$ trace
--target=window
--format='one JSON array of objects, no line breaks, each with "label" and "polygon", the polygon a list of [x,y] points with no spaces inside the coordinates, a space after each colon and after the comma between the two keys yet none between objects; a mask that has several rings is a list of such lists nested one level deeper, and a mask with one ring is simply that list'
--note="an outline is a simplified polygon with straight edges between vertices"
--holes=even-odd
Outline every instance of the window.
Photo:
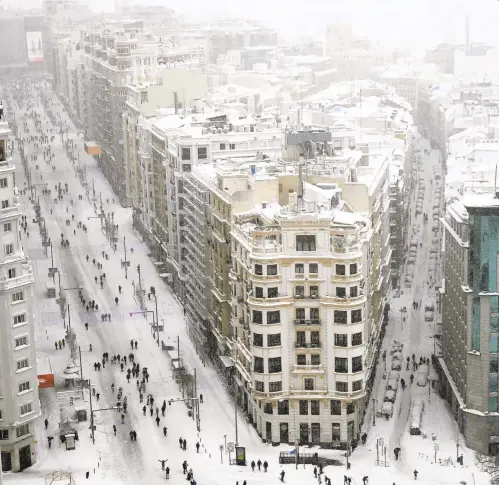
[{"label": "window", "polygon": [[347,334],[336,334],[335,332],[334,337],[334,345],[338,347],[347,347],[348,343],[347,342]]},{"label": "window", "polygon": [[346,288],[344,287],[336,287],[336,297],[341,298],[345,298],[346,296]]},{"label": "window", "polygon": [[342,324],[346,324],[347,322],[347,313],[346,311],[336,310],[334,312],[334,323]]},{"label": "window", "polygon": [[362,356],[352,357],[352,371],[353,373],[357,372],[361,372],[363,369]]},{"label": "window", "polygon": [[264,359],[260,357],[254,357],[254,372],[261,373],[265,372],[264,371]]},{"label": "window", "polygon": [[361,391],[363,386],[363,380],[357,380],[352,383],[352,391]]},{"label": "window", "polygon": [[253,333],[253,345],[259,347],[263,347],[263,335],[261,334]]},{"label": "window", "polygon": [[310,335],[311,337],[311,341],[312,347],[316,347],[314,348],[320,347],[320,333],[317,331],[312,331]]},{"label": "window", "polygon": [[358,297],[358,287],[356,286],[352,286],[354,287],[350,287],[350,296],[351,298],[355,298]]},{"label": "window", "polygon": [[1,204],[1,208],[4,209],[9,207],[9,200],[2,200]]},{"label": "window", "polygon": [[191,165],[189,164],[182,164],[182,172],[191,172]]},{"label": "window", "polygon": [[280,323],[280,311],[271,311],[267,312],[267,324],[276,324]]},{"label": "window", "polygon": [[350,275],[356,275],[358,272],[358,264],[356,263],[351,263],[350,266]]},{"label": "window", "polygon": [[267,265],[267,275],[277,275],[277,265],[273,264],[274,265]]},{"label": "window", "polygon": [[0,440],[7,440],[9,439],[8,430],[4,429],[3,429],[1,430],[0,431]]},{"label": "window", "polygon": [[336,275],[345,275],[345,265],[343,264],[337,264],[335,265]]},{"label": "window", "polygon": [[319,415],[320,413],[320,401],[316,400],[312,400],[311,403],[311,414],[314,415]]},{"label": "window", "polygon": [[289,413],[289,402],[288,400],[284,400],[282,401],[278,401],[278,414],[281,415],[288,415]]},{"label": "window", "polygon": [[30,383],[31,382],[27,381],[22,383],[18,385],[19,393],[21,393],[25,391],[27,391],[31,389]]},{"label": "window", "polygon": [[7,222],[9,223],[4,223],[3,229],[5,233],[11,232],[12,230],[12,226],[11,222]]},{"label": "window", "polygon": [[191,149],[189,148],[182,148],[181,153],[181,159],[185,161],[190,160],[191,160]]},{"label": "window", "polygon": [[10,255],[13,254],[14,250],[14,247],[12,243],[5,245],[5,253],[6,255]]},{"label": "window", "polygon": [[306,400],[300,400],[299,403],[299,414],[302,415],[308,415],[308,401]]},{"label": "window", "polygon": [[351,335],[351,345],[353,346],[357,346],[362,344],[362,332],[358,332],[360,333],[355,333]]},{"label": "window", "polygon": [[230,143],[229,146],[230,150],[235,150],[235,145],[234,143]]},{"label": "window", "polygon": [[362,321],[362,310],[360,309],[356,310],[353,310],[351,313],[351,323],[358,323]]},{"label": "window", "polygon": [[355,411],[355,403],[347,403],[346,408],[346,414],[353,414]]},{"label": "window", "polygon": [[24,312],[23,314],[15,315],[14,315],[13,319],[14,325],[16,325],[21,324],[26,322],[26,315]]},{"label": "window", "polygon": [[297,235],[296,238],[296,250],[299,251],[316,251],[316,239],[314,235]]},{"label": "window", "polygon": [[270,382],[269,385],[269,392],[281,392],[282,390],[282,381],[277,381],[275,382]]},{"label": "window", "polygon": [[313,378],[305,378],[304,381],[304,389],[306,390],[313,391],[315,387],[315,383]]},{"label": "window", "polygon": [[199,147],[198,150],[198,159],[206,159],[208,158],[207,153],[207,147]]},{"label": "window", "polygon": [[317,308],[311,308],[310,311],[310,319],[313,320],[319,320],[320,318],[320,310]]},{"label": "window", "polygon": [[253,323],[260,324],[264,323],[263,322],[263,316],[262,312],[257,310],[253,310],[252,314],[253,316]]},{"label": "window", "polygon": [[297,365],[306,365],[306,355],[304,354],[298,354],[297,357]]},{"label": "window", "polygon": [[332,441],[335,442],[340,441],[341,434],[340,431],[340,423],[332,423]]},{"label": "window", "polygon": [[335,360],[335,372],[340,373],[347,373],[348,371],[348,359],[346,358],[342,358],[336,357]]},{"label": "window", "polygon": [[7,178],[1,178],[0,181],[0,188],[4,188],[8,187],[8,183]]},{"label": "window", "polygon": [[268,288],[268,290],[267,294],[268,298],[277,298],[278,296],[278,288],[276,287],[270,287],[272,288]]},{"label": "window", "polygon": [[259,392],[264,392],[264,382],[262,381],[255,381],[255,390]]},{"label": "window", "polygon": [[310,286],[310,297],[313,299],[315,299],[319,297],[319,287],[317,286]]},{"label": "window", "polygon": [[311,365],[320,365],[320,354],[312,354],[311,357]]},{"label": "window", "polygon": [[226,144],[224,143],[220,143],[220,150],[226,150]]},{"label": "window", "polygon": [[341,415],[341,401],[337,400],[332,400],[331,399],[330,404],[331,415]]},{"label": "window", "polygon": [[295,312],[297,321],[298,320],[301,320],[305,319],[305,309],[303,308],[296,308]]},{"label": "window", "polygon": [[11,279],[16,277],[16,268],[10,268],[8,271],[8,278]]},{"label": "window", "polygon": [[16,434],[17,438],[29,434],[29,424],[25,424],[20,426],[16,429]]},{"label": "window", "polygon": [[300,331],[296,332],[296,337],[297,347],[303,346],[306,345],[306,335],[304,331]]},{"label": "window", "polygon": [[498,373],[498,358],[496,357],[491,357],[490,362],[490,373]]},{"label": "window", "polygon": [[278,373],[282,372],[282,370],[281,357],[276,357],[274,358],[270,358],[269,357],[268,362],[269,370],[268,368],[269,373]]},{"label": "window", "polygon": [[27,336],[21,336],[23,337],[16,338],[15,341],[15,348],[16,348],[28,345]]},{"label": "window", "polygon": [[305,287],[303,286],[296,286],[295,289],[295,298],[304,298],[305,294]]},{"label": "window", "polygon": [[273,410],[272,403],[265,403],[264,406],[264,413],[267,414],[273,414]]},{"label": "window", "polygon": [[18,361],[17,362],[17,369],[18,371],[29,367],[29,364],[28,359],[23,359]]},{"label": "window", "polygon": [[262,298],[264,297],[263,292],[263,288],[261,287],[255,287],[255,297],[258,298]]},{"label": "window", "polygon": [[336,391],[337,392],[344,392],[344,393],[348,392],[348,383],[346,382],[336,382],[336,387],[335,385]]},{"label": "window", "polygon": [[316,263],[310,263],[309,266],[309,273],[312,274],[318,274],[318,264]]},{"label": "window", "polygon": [[269,347],[280,346],[281,344],[281,334],[279,333],[275,334],[268,334],[267,337],[267,346]]},{"label": "window", "polygon": [[261,264],[255,264],[255,274],[258,275],[263,275],[263,268]]},{"label": "window", "polygon": [[22,292],[16,292],[12,294],[12,302],[24,301],[24,292],[20,291]]},{"label": "window", "polygon": [[32,412],[32,403],[26,403],[28,404],[21,405],[20,408],[20,414],[21,416]]},{"label": "window", "polygon": [[295,264],[295,273],[298,274],[303,274],[304,272],[304,264],[298,263],[300,264]]}]

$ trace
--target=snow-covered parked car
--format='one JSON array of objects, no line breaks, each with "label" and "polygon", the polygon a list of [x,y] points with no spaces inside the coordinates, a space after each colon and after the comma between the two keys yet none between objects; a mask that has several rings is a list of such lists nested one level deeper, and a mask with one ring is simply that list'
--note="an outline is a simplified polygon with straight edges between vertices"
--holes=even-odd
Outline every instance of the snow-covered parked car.
[{"label": "snow-covered parked car", "polygon": [[386,388],[388,389],[386,390],[391,390],[396,391],[398,388],[399,381],[396,379],[391,378],[393,379],[388,379]]},{"label": "snow-covered parked car", "polygon": [[434,307],[432,306],[425,306],[424,319],[425,321],[430,322],[434,320]]},{"label": "snow-covered parked car", "polygon": [[412,405],[410,421],[410,435],[420,435],[421,433],[422,420],[422,416],[424,409],[424,401],[420,400],[415,400]]},{"label": "snow-covered parked car", "polygon": [[389,402],[383,402],[383,404],[381,410],[381,415],[384,417],[388,417],[388,418],[392,417],[393,413],[393,409],[394,407],[393,403]]},{"label": "snow-covered parked car", "polygon": [[401,360],[397,358],[393,358],[391,364],[391,370],[393,370],[400,371],[402,367],[401,362]]},{"label": "snow-covered parked car", "polygon": [[384,401],[385,402],[389,402],[394,403],[396,398],[396,391],[392,390],[388,390],[385,392]]}]

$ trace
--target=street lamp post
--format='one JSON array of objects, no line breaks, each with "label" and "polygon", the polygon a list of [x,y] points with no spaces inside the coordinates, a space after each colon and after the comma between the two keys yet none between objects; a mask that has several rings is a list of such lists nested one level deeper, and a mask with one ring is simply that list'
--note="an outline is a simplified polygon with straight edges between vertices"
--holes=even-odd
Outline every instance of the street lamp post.
[{"label": "street lamp post", "polygon": [[131,316],[136,314],[140,314],[145,315],[143,314],[152,313],[153,315],[153,323],[152,328],[153,326],[153,333],[154,331],[155,327],[158,334],[157,342],[159,346],[159,332],[158,328],[157,319],[154,310],[142,310],[144,311],[130,312],[129,315]]}]

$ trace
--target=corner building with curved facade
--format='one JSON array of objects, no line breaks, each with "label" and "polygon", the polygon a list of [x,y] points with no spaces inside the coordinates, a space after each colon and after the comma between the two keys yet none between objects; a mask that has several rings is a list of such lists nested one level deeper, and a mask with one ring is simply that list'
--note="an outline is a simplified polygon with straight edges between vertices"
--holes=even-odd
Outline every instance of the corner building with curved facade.
[{"label": "corner building with curved facade", "polygon": [[[303,198],[290,192],[288,206],[262,204],[260,208],[235,215],[231,233],[232,247],[232,266],[230,274],[232,285],[232,312],[234,376],[238,387],[240,403],[262,438],[272,443],[313,443],[327,447],[342,448],[354,445],[358,440],[368,398],[368,382],[371,375],[373,346],[368,344],[378,338],[369,322],[369,305],[366,297],[369,293],[369,240],[372,234],[369,217],[350,212],[341,199],[341,190],[324,190],[324,203],[307,202],[307,198],[318,201],[317,194],[304,194]],[[317,186],[311,192],[322,192]]]}]

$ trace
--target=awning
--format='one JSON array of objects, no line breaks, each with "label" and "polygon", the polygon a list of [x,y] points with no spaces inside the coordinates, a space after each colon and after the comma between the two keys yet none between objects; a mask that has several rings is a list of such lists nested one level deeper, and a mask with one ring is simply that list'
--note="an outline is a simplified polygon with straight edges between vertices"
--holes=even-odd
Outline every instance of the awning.
[{"label": "awning", "polygon": [[230,356],[220,355],[219,357],[225,368],[229,368],[234,367],[234,365],[233,361]]}]

